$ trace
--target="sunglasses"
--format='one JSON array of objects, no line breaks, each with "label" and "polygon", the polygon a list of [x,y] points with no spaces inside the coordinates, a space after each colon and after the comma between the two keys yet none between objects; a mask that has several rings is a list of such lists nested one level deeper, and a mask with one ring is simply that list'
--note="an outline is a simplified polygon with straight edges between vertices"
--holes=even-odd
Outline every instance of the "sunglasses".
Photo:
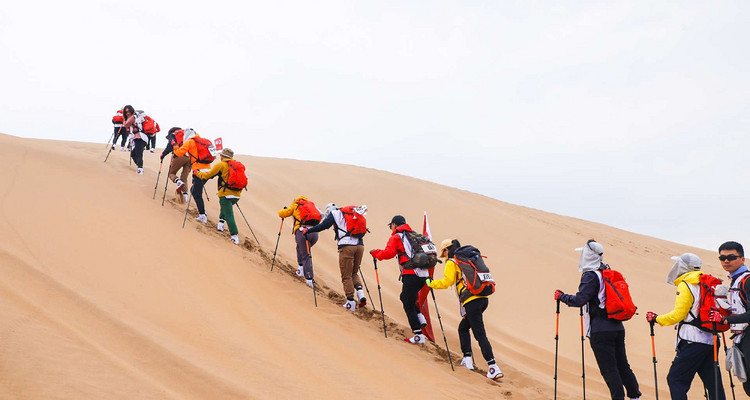
[{"label": "sunglasses", "polygon": [[718,257],[720,261],[733,261],[741,257],[739,255],[731,254],[729,255],[721,255]]}]

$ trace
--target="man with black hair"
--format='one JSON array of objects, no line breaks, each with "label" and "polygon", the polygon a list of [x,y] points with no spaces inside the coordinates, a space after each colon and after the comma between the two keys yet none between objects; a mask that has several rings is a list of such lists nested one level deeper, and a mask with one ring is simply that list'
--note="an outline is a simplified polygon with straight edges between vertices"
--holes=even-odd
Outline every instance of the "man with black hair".
[{"label": "man with black hair", "polygon": [[[750,338],[746,337],[748,325],[750,321],[750,306],[748,300],[750,296],[750,288],[747,284],[747,279],[750,275],[748,268],[745,264],[744,249],[739,242],[729,241],[722,244],[719,248],[719,259],[724,270],[729,273],[731,280],[730,292],[731,308],[732,312],[730,316],[723,318],[719,313],[711,312],[710,317],[712,321],[731,324],[730,328],[735,346],[740,350],[745,372],[750,370]],[[743,388],[746,394],[750,396],[750,380],[743,382]],[[735,366],[735,371],[742,366]]]},{"label": "man with black hair", "polygon": [[587,335],[601,373],[608,387],[612,400],[625,400],[624,385],[628,397],[632,400],[638,400],[641,394],[637,380],[628,362],[625,347],[625,331],[622,321],[608,318],[603,299],[600,299],[600,291],[603,287],[603,278],[600,271],[610,267],[602,262],[603,246],[591,238],[583,248],[575,249],[582,252],[579,262],[579,270],[582,274],[578,292],[574,295],[565,294],[560,290],[555,290],[554,299],[562,302],[571,307],[584,307],[584,312]]},{"label": "man with black hair", "polygon": [[404,338],[408,342],[418,344],[425,344],[426,337],[422,332],[422,327],[426,326],[426,318],[420,313],[417,302],[419,292],[426,285],[425,281],[429,276],[429,270],[411,267],[410,258],[404,245],[409,241],[405,234],[412,230],[402,215],[395,215],[388,225],[392,232],[385,249],[373,249],[369,253],[378,260],[385,260],[397,257],[401,273],[402,289],[400,298],[410,326],[414,334],[412,338]]}]

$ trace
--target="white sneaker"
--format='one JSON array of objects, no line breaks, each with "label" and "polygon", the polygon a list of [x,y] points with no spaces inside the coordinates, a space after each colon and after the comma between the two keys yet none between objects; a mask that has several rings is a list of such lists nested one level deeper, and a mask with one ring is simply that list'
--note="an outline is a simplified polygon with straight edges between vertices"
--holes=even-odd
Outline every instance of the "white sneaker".
[{"label": "white sneaker", "polygon": [[207,218],[206,214],[199,214],[196,220],[200,222],[207,223]]},{"label": "white sneaker", "polygon": [[143,169],[141,168],[137,168],[136,174],[137,173],[139,175],[143,175]]},{"label": "white sneaker", "polygon": [[119,150],[123,152],[126,151],[125,147],[121,146],[120,148],[121,149]]},{"label": "white sneaker", "polygon": [[427,326],[427,324],[426,319],[422,313],[418,313],[417,316],[421,327],[423,327]]},{"label": "white sneaker", "polygon": [[178,178],[176,178],[174,182],[177,185],[176,190],[180,190],[184,184],[185,183]]},{"label": "white sneaker", "polygon": [[356,292],[356,294],[360,304],[366,304],[366,299],[364,291],[362,289],[358,289]]},{"label": "white sneaker", "polygon": [[183,192],[182,195],[185,203],[187,203],[189,199],[188,195],[189,196],[187,192]]},{"label": "white sneaker", "polygon": [[239,245],[239,240],[238,235],[231,235],[230,239],[234,244]]},{"label": "white sneaker", "polygon": [[116,150],[116,146],[114,145],[112,145],[111,150]]},{"label": "white sneaker", "polygon": [[224,227],[225,221],[220,219],[217,225],[217,230],[222,232],[224,231]]},{"label": "white sneaker", "polygon": [[304,277],[304,273],[303,266],[300,265],[296,271],[295,272],[296,275],[300,277]]},{"label": "white sneaker", "polygon": [[425,335],[420,333],[421,334],[415,334],[413,337],[404,339],[406,341],[415,344],[424,344],[426,341],[426,337]]},{"label": "white sneaker", "polygon": [[496,364],[492,364],[488,366],[488,371],[486,377],[490,379],[496,379],[504,377],[504,375],[497,365]]},{"label": "white sneaker", "polygon": [[313,285],[313,280],[311,279],[306,279],[306,282],[307,286],[311,287],[312,289]]},{"label": "white sneaker", "polygon": [[354,311],[356,307],[356,302],[353,300],[347,300],[342,306],[346,309],[350,311]]},{"label": "white sneaker", "polygon": [[474,369],[472,357],[470,356],[466,356],[468,357],[464,357],[461,362],[461,365],[465,366],[467,369],[472,370]]},{"label": "white sneaker", "polygon": [[156,151],[153,149],[148,150],[152,153],[153,153]]}]

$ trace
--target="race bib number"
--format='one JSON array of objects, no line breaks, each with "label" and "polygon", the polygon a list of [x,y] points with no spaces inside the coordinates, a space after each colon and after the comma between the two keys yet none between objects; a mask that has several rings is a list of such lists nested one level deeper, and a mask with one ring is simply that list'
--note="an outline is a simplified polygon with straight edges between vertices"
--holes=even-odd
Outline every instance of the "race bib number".
[{"label": "race bib number", "polygon": [[431,243],[427,244],[424,244],[421,246],[423,250],[424,253],[429,254],[437,254],[437,250],[435,245]]},{"label": "race bib number", "polygon": [[478,276],[482,282],[494,282],[494,279],[493,279],[491,274],[489,273],[477,273]]}]

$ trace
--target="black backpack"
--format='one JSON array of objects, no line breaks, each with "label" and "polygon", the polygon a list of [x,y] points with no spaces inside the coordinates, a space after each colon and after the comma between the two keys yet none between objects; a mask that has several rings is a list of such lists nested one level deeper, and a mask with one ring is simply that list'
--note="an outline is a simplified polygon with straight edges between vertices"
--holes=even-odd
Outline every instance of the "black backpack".
[{"label": "black backpack", "polygon": [[434,268],[438,261],[437,249],[433,242],[428,237],[413,231],[403,232],[405,238],[409,241],[409,242],[413,251],[413,254],[408,262],[404,264],[404,267],[410,269],[418,268],[423,269],[427,269]]},{"label": "black backpack", "polygon": [[480,250],[473,246],[468,245],[458,248],[454,253],[454,260],[461,270],[463,281],[466,288],[458,295],[461,303],[472,296],[489,296],[495,292],[495,282],[490,272],[483,259]]}]

